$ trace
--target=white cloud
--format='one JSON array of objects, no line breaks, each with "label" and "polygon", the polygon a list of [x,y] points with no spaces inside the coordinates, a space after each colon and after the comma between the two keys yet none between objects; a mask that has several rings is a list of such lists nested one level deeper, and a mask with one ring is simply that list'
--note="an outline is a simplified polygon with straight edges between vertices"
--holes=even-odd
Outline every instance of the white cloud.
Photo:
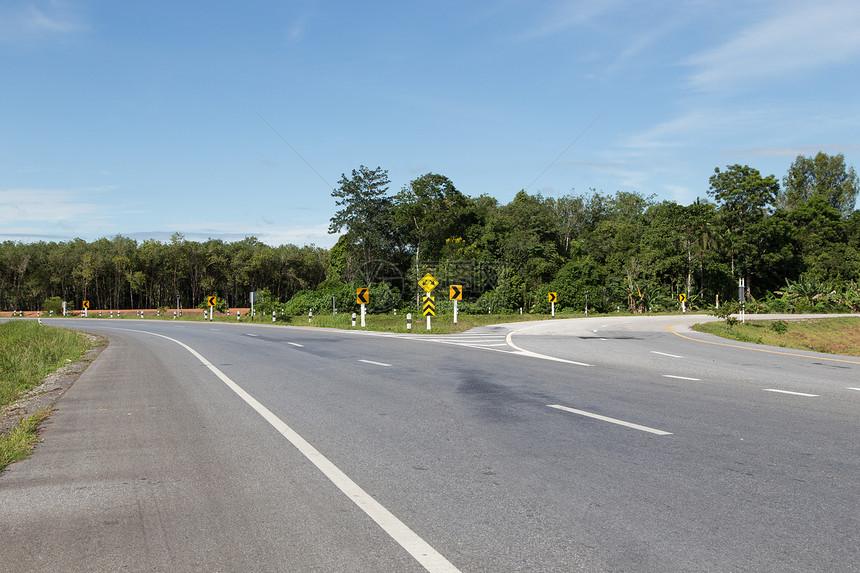
[{"label": "white cloud", "polygon": [[[262,242],[271,246],[278,246],[286,244],[292,244],[300,246],[312,244],[323,247],[331,247],[338,240],[338,235],[328,235],[328,223],[323,224],[300,226],[288,226],[271,224],[261,221],[256,223],[236,222],[202,222],[183,225],[183,228],[163,233],[168,237],[177,231],[181,233],[189,240],[204,241],[210,238],[221,239],[227,242],[239,241],[252,235]],[[157,238],[152,234],[148,234],[146,238]]]},{"label": "white cloud", "polygon": [[13,43],[21,41],[40,39],[53,36],[70,34],[85,29],[83,22],[67,2],[60,0],[50,0],[46,1],[22,3],[17,5],[0,7],[0,43]]},{"label": "white cloud", "polygon": [[860,145],[853,144],[826,144],[814,145],[816,144],[788,147],[775,147],[757,148],[737,150],[726,150],[727,153],[766,157],[783,157],[794,158],[799,155],[812,156],[816,155],[818,152],[822,152],[833,155],[841,153],[856,153],[860,152]]},{"label": "white cloud", "polygon": [[797,78],[802,72],[824,66],[851,61],[860,53],[860,5],[854,0],[838,0],[829,2],[791,4],[775,3],[774,8],[778,15],[741,31],[736,37],[721,46],[687,58],[684,63],[695,68],[689,80],[691,86],[702,91],[721,91],[771,81],[775,78]]},{"label": "white cloud", "polygon": [[554,7],[533,26],[520,36],[522,40],[532,40],[554,35],[576,27],[587,25],[604,14],[612,11],[623,2],[616,0],[602,0],[598,2],[589,0],[563,0],[556,3]]},{"label": "white cloud", "polygon": [[40,222],[50,225],[96,215],[99,209],[95,203],[91,203],[84,200],[96,194],[111,191],[113,187],[104,188],[74,189],[20,189],[0,190],[0,225],[7,227],[25,222]]}]

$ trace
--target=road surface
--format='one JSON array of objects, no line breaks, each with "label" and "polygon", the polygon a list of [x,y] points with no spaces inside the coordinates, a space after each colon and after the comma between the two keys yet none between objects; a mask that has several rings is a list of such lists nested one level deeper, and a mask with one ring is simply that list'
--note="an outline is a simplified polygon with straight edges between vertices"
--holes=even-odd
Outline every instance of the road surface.
[{"label": "road surface", "polygon": [[860,359],[783,349],[754,347],[688,331],[686,325],[706,317],[600,317],[484,327],[455,336],[404,335],[236,324],[94,319],[45,321],[107,335],[111,343],[58,404],[34,456],[0,474],[0,558],[8,571],[637,571],[858,571],[860,556],[856,538],[860,525]]}]

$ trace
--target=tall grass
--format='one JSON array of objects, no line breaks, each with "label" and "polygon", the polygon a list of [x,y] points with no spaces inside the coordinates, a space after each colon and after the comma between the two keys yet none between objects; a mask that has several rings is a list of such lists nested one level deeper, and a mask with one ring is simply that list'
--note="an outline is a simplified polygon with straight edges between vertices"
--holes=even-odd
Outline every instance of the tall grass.
[{"label": "tall grass", "polygon": [[11,321],[0,325],[0,407],[13,402],[20,394],[33,388],[46,376],[69,361],[77,361],[91,345],[84,333],[75,331],[41,325],[33,321]]},{"label": "tall grass", "polygon": [[0,436],[0,473],[10,464],[27,458],[40,440],[37,432],[39,424],[50,415],[50,410],[44,409],[38,411],[33,415],[23,420],[7,434]]}]

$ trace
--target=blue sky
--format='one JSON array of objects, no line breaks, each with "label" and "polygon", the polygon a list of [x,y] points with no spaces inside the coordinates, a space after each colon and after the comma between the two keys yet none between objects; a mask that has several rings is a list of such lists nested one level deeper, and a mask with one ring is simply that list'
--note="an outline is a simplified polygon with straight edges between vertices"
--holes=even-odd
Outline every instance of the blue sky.
[{"label": "blue sky", "polygon": [[0,240],[90,240],[117,235],[166,241],[176,231],[193,240],[258,238],[265,243],[331,246],[336,238],[326,231],[335,207],[330,188],[359,165],[388,169],[392,193],[428,171],[447,176],[467,196],[490,195],[507,204],[520,189],[546,196],[625,190],[686,204],[706,195],[713,168],[739,163],[782,178],[797,154],[844,153],[847,162],[860,170],[860,4],[855,0],[788,1],[594,1],[532,0],[400,2],[287,1],[113,2],[90,0],[0,1]]}]

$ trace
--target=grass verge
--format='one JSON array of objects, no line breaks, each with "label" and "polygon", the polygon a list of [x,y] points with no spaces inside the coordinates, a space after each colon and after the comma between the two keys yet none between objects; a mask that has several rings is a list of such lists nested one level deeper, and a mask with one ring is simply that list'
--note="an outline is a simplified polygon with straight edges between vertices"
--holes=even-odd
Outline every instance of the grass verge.
[{"label": "grass verge", "polygon": [[[356,327],[351,326],[352,317],[350,312],[343,312],[336,315],[328,313],[314,314],[309,321],[307,315],[283,317],[279,316],[274,324],[271,319],[271,315],[258,314],[252,321],[245,315],[238,322],[234,316],[229,317],[215,313],[214,322],[242,323],[247,324],[268,324],[362,330],[402,333],[408,333],[406,313],[390,314],[366,314],[366,327],[360,327],[360,314],[356,313]],[[453,314],[440,314],[431,318],[431,330],[427,331],[426,318],[417,312],[412,312],[412,334],[449,334],[463,332],[475,327],[508,323],[547,320],[553,319],[552,315],[530,314],[458,314],[458,324],[453,324]],[[555,319],[584,318],[584,313],[557,313]],[[175,320],[198,322],[205,321],[201,315],[187,315]],[[172,317],[146,317],[147,320],[174,320]],[[600,315],[591,312],[591,317]],[[124,318],[136,318],[132,315]],[[611,315],[618,316],[618,312]]]},{"label": "grass verge", "polygon": [[77,361],[92,346],[86,335],[82,332],[41,325],[34,321],[21,320],[0,324],[0,408],[14,401],[23,393],[38,385],[43,378],[64,364]]},{"label": "grass verge", "polygon": [[40,440],[37,432],[39,424],[45,420],[50,414],[50,410],[44,409],[23,420],[7,434],[0,434],[0,473],[4,470],[9,464],[27,458]]},{"label": "grass verge", "polygon": [[695,325],[695,330],[742,342],[849,356],[860,356],[860,318],[827,318],[803,320],[773,321],[748,321],[744,324],[739,323],[731,325],[723,322],[713,322]]},{"label": "grass verge", "polygon": [[[22,409],[16,401],[41,384],[45,377],[66,364],[80,360],[83,354],[93,346],[91,340],[82,332],[44,326],[34,321],[11,321],[0,325],[0,420],[4,421],[0,437],[0,473],[12,462],[27,458],[40,440],[37,433],[39,425],[51,414],[51,408],[42,408],[16,423],[14,411]],[[27,410],[24,406],[22,415],[26,415]]]}]

